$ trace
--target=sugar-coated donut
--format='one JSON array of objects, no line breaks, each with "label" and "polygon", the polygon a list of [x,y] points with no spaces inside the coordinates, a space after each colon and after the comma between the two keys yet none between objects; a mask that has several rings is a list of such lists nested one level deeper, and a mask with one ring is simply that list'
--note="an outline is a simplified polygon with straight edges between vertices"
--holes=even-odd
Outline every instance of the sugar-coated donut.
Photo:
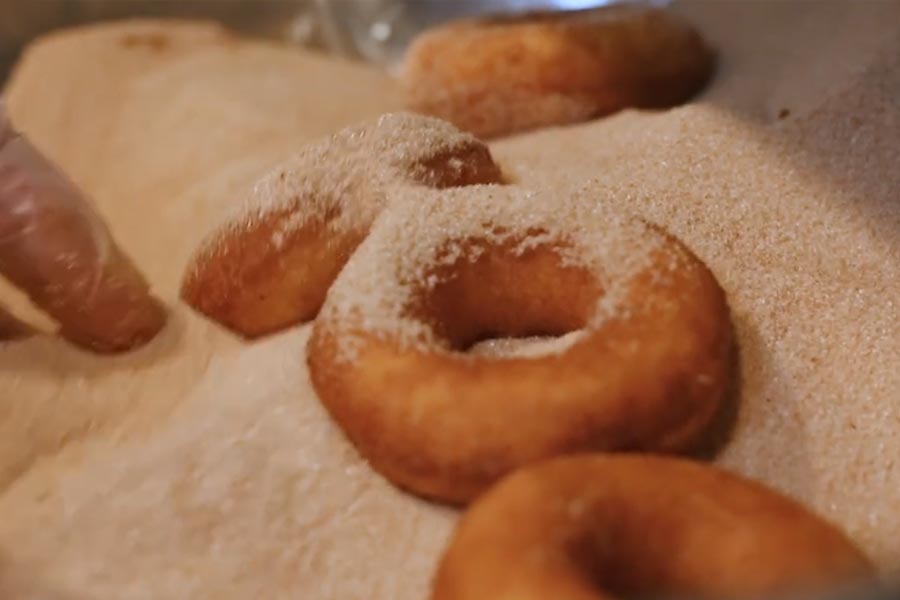
[{"label": "sugar-coated donut", "polygon": [[244,336],[252,337],[272,332],[315,317],[329,286],[388,201],[393,186],[418,185],[435,188],[501,181],[501,173],[484,144],[441,120],[398,112],[347,129],[308,147],[256,184],[250,203],[205,241],[190,263],[182,287],[182,297],[197,310]]},{"label": "sugar-coated donut", "polygon": [[[324,405],[373,467],[400,486],[424,496],[456,503],[468,501],[508,471],[537,459],[574,451],[638,449],[675,452],[688,449],[702,437],[723,402],[731,375],[732,332],[725,295],[708,269],[678,242],[657,229],[605,207],[599,199],[581,194],[535,193],[512,186],[487,185],[440,191],[439,200],[422,197],[436,192],[409,190],[386,211],[336,280],[315,323],[307,352],[312,381]],[[566,340],[549,355],[493,358],[463,351],[483,338],[564,334]]]},{"label": "sugar-coated donut", "polygon": [[426,31],[412,42],[400,70],[409,109],[441,117],[481,137],[498,136],[543,126],[578,122],[629,107],[661,108],[684,102],[701,89],[713,71],[714,55],[694,28],[661,9],[620,6],[557,13],[529,13],[517,16],[458,21]]},{"label": "sugar-coated donut", "polygon": [[[59,323],[61,336],[96,353],[125,351],[146,343],[156,335],[166,322],[165,309],[151,294],[144,278],[118,246],[104,223],[74,184],[26,139],[15,132],[6,117],[5,108],[0,104],[0,273],[29,296],[32,301]],[[9,337],[18,337],[28,332],[28,328],[7,316],[0,318]]]},{"label": "sugar-coated donut", "polygon": [[805,592],[873,577],[873,570],[866,558],[844,534],[791,500],[763,486],[712,467],[680,459],[634,455],[583,455],[556,459],[529,466],[509,476],[474,503],[460,521],[434,580],[432,600],[545,600],[551,598],[571,600],[610,600],[614,598],[679,598],[708,599],[771,598],[780,593]]}]

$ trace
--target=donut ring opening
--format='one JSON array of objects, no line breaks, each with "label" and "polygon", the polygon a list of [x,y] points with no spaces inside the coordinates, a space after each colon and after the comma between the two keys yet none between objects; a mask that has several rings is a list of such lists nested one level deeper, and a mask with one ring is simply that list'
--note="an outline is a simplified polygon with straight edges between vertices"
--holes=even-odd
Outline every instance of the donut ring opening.
[{"label": "donut ring opening", "polygon": [[498,338],[557,337],[584,328],[594,313],[600,292],[595,278],[584,268],[563,265],[559,253],[549,246],[542,246],[523,252],[516,251],[522,240],[514,240],[498,246],[488,246],[468,239],[462,245],[478,256],[473,260],[461,260],[434,270],[427,276],[439,282],[420,294],[411,309],[419,318],[428,321],[437,335],[447,341],[452,350],[465,352],[478,342]]}]

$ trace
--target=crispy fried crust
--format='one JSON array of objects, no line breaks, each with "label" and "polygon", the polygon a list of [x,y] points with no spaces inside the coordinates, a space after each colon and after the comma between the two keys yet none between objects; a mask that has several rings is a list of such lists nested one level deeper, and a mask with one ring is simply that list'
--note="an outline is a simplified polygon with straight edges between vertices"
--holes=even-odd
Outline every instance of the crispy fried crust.
[{"label": "crispy fried crust", "polygon": [[314,222],[289,233],[280,245],[272,244],[271,240],[290,217],[292,210],[276,211],[242,229],[217,235],[216,251],[198,254],[183,283],[181,293],[184,300],[197,310],[230,329],[250,338],[268,334],[315,317],[331,283],[355,248],[365,236],[365,230],[335,231],[330,229],[327,222]]},{"label": "crispy fried crust", "polygon": [[660,108],[680,104],[701,90],[714,70],[714,54],[692,27],[662,10],[630,7],[606,7],[566,13],[534,13],[516,17],[461,21],[427,31],[413,42],[405,58],[401,76],[410,109],[447,120],[480,137],[498,136],[539,127],[578,122],[629,107]]},{"label": "crispy fried crust", "polygon": [[775,594],[804,591],[874,575],[868,560],[839,530],[805,510],[798,504],[758,484],[700,463],[661,457],[584,455],[557,459],[522,469],[505,479],[473,504],[460,522],[439,567],[433,586],[432,600],[535,599],[596,600],[627,597],[720,598],[770,598]]}]

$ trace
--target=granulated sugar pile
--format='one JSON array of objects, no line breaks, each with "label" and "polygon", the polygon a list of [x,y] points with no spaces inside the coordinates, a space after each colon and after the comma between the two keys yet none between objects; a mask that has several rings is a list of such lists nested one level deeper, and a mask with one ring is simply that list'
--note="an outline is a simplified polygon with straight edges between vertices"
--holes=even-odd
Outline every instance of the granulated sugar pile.
[{"label": "granulated sugar pile", "polygon": [[[104,600],[151,598],[301,598],[313,600],[420,600],[456,514],[397,492],[362,463],[314,398],[303,361],[308,326],[253,343],[240,342],[177,303],[177,289],[187,258],[211,225],[232,209],[232,191],[247,186],[312,139],[398,107],[394,83],[368,69],[269,46],[229,40],[193,24],[171,29],[152,24],[107,26],[50,39],[33,48],[7,91],[13,119],[90,192],[122,245],[173,309],[172,324],[153,345],[129,357],[89,357],[46,335],[0,347],[0,596],[19,599]],[[898,3],[760,3],[689,4],[680,8],[720,52],[720,70],[711,88],[691,105],[660,113],[629,111],[595,122],[497,141],[491,148],[508,173],[522,184],[549,191],[584,188],[670,230],[707,263],[728,293],[741,352],[741,396],[735,431],[717,462],[781,489],[845,528],[886,571],[900,571],[900,306],[900,10]],[[3,289],[4,302],[34,323],[21,298]],[[171,43],[122,46],[121,39],[151,35]]]}]

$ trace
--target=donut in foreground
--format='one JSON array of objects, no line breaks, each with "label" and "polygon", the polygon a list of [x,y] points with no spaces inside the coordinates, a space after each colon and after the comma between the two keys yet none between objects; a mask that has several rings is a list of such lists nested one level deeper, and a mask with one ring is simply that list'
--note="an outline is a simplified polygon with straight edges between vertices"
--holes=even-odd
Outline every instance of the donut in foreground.
[{"label": "donut in foreground", "polygon": [[785,497],[763,486],[710,466],[679,459],[636,455],[583,455],[556,459],[527,467],[506,478],[474,503],[459,523],[434,580],[432,600],[541,600],[551,598],[582,600],[643,597],[712,599],[770,598],[779,593],[807,591],[873,577],[873,570],[865,557],[840,531]]},{"label": "donut in foreground", "polygon": [[[0,105],[0,273],[27,294],[31,300],[59,323],[61,336],[95,352],[114,352],[132,349],[152,339],[166,323],[165,310],[151,294],[143,277],[117,246],[106,226],[77,188],[27,140],[13,131],[5,116],[5,109]],[[5,318],[6,327],[13,338],[26,332],[22,325]]]},{"label": "donut in foreground", "polygon": [[578,122],[629,107],[660,108],[682,103],[699,91],[709,78],[714,68],[714,55],[696,31],[676,17],[660,9],[621,6],[555,13],[528,13],[523,15],[454,22],[422,33],[409,48],[400,73],[410,109],[440,117],[480,137],[498,136],[538,127]]},{"label": "donut in foreground", "polygon": [[205,241],[190,263],[182,287],[182,297],[195,309],[244,336],[255,337],[313,318],[319,310],[327,289],[350,255],[367,234],[373,220],[388,202],[388,190],[396,186],[411,185],[438,188],[500,181],[501,175],[485,144],[449,124],[433,118],[401,113],[384,115],[375,121],[351,127],[308,147],[257,184],[248,205]]},{"label": "donut in foreground", "polygon": [[[395,484],[427,497],[455,503],[467,502],[507,472],[535,460],[577,451],[638,449],[673,452],[691,449],[704,435],[724,401],[732,370],[732,333],[725,295],[708,269],[681,244],[658,229],[604,207],[600,199],[588,196],[530,192],[513,186],[474,186],[440,192],[440,200],[421,197],[433,192],[411,189],[385,212],[335,282],[314,325],[308,351],[311,378],[321,400],[365,458]],[[490,358],[464,352],[484,338],[565,334],[559,347],[542,356]]]}]

